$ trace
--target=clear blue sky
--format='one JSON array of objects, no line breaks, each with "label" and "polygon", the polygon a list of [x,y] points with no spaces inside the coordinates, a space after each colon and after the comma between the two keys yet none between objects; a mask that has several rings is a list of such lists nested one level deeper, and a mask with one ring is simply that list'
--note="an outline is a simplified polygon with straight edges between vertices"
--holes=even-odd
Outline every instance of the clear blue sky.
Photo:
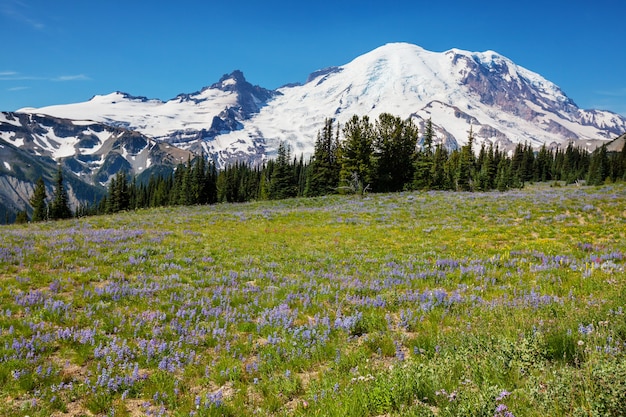
[{"label": "clear blue sky", "polygon": [[267,88],[276,88],[287,83],[304,81],[309,73],[323,67],[345,64],[360,55],[389,42],[410,42],[436,52],[457,48],[473,51],[494,50],[555,83],[582,108],[601,108],[626,115],[626,0],[530,0],[511,2],[487,0],[476,2],[451,0],[407,1],[358,1],[322,0],[305,2],[269,0],[208,1],[182,0],[171,2],[132,0],[0,0],[0,110],[10,111],[27,106],[35,107],[88,100],[94,95],[119,91],[167,100],[181,93],[194,92],[217,81],[224,74],[240,68],[249,81]]}]

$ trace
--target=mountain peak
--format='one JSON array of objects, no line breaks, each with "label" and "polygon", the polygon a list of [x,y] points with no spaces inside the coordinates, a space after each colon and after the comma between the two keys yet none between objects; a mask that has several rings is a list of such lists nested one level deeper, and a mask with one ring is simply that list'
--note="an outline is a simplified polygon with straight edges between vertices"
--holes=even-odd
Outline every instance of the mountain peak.
[{"label": "mountain peak", "polygon": [[432,119],[438,141],[452,147],[465,144],[471,123],[477,144],[498,143],[502,149],[526,142],[536,146],[567,143],[578,140],[582,143],[610,139],[626,132],[626,119],[614,113],[579,109],[558,87],[540,75],[522,67],[495,51],[472,52],[454,48],[443,52],[433,52],[411,43],[397,42],[383,45],[345,64],[314,71],[305,84],[284,86],[277,90],[268,90],[248,82],[240,69],[224,75],[217,82],[195,93],[183,94],[166,102],[148,101],[122,93],[114,93],[91,102],[27,110],[31,113],[45,113],[73,119],[94,120],[139,131],[150,137],[192,150],[205,152],[221,164],[242,160],[257,162],[269,157],[280,141],[288,142],[294,155],[312,153],[317,132],[322,128],[325,118],[332,117],[341,125],[354,115],[376,118],[383,112],[414,120],[421,130],[426,120]]},{"label": "mountain peak", "polygon": [[213,84],[210,88],[219,89],[223,91],[235,91],[239,87],[249,84],[246,79],[242,71],[238,70],[235,70],[229,74],[225,74],[220,78],[218,82]]}]

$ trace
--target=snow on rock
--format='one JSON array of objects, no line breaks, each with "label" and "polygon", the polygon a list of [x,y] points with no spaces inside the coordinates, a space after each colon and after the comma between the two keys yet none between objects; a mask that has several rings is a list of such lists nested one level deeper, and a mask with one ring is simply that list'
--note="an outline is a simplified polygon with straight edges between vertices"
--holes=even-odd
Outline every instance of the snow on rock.
[{"label": "snow on rock", "polygon": [[[326,118],[331,117],[342,125],[354,115],[369,116],[372,121],[384,112],[406,118],[413,117],[419,126],[431,117],[439,141],[451,147],[465,144],[471,126],[478,143],[497,143],[503,147],[526,142],[536,146],[612,139],[626,131],[626,118],[611,112],[579,109],[555,84],[493,51],[475,52],[453,49],[443,52],[433,52],[408,43],[390,43],[356,58],[347,64],[313,72],[304,85],[290,85],[272,92],[247,83],[239,70],[226,75],[217,83],[191,94],[182,94],[166,102],[118,92],[93,98],[87,102],[34,109],[21,109],[28,113],[43,113],[59,117],[97,121],[138,131],[150,137],[196,152],[206,152],[221,165],[237,160],[257,162],[273,155],[280,141],[288,142],[294,155],[312,154],[316,137]],[[58,146],[57,156],[69,152],[69,148]]]}]

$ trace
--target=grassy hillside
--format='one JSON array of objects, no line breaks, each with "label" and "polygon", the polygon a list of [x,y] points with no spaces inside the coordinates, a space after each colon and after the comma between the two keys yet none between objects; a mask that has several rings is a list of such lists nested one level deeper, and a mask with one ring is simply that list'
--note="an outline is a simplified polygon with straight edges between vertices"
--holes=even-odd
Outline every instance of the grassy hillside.
[{"label": "grassy hillside", "polygon": [[0,416],[93,415],[227,416],[264,415],[372,416],[455,416],[625,415],[626,393],[626,282],[626,186],[616,185],[595,188],[539,186],[505,193],[413,193],[325,198],[152,210],[69,221],[0,228],[0,399]]}]

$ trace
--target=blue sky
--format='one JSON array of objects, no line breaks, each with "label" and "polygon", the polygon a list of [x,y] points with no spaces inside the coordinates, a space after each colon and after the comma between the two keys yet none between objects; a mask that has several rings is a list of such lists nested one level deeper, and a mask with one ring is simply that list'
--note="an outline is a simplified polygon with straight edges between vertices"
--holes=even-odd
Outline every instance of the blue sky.
[{"label": "blue sky", "polygon": [[194,92],[217,81],[224,74],[240,68],[249,81],[267,88],[276,88],[287,83],[304,81],[308,74],[320,68],[347,63],[356,57],[388,42],[409,42],[433,51],[443,51],[453,48],[475,51],[494,50],[555,83],[581,107],[611,110],[626,115],[626,38],[623,19],[626,14],[626,0],[527,0],[510,3],[488,0],[473,2],[452,0],[406,1],[335,1],[322,0],[305,2],[272,0],[221,2],[186,0],[171,2],[131,0],[84,1],[54,0],[0,0],[0,110],[11,111],[27,106],[36,107],[87,100],[94,95],[119,91],[166,100],[180,93]]}]

